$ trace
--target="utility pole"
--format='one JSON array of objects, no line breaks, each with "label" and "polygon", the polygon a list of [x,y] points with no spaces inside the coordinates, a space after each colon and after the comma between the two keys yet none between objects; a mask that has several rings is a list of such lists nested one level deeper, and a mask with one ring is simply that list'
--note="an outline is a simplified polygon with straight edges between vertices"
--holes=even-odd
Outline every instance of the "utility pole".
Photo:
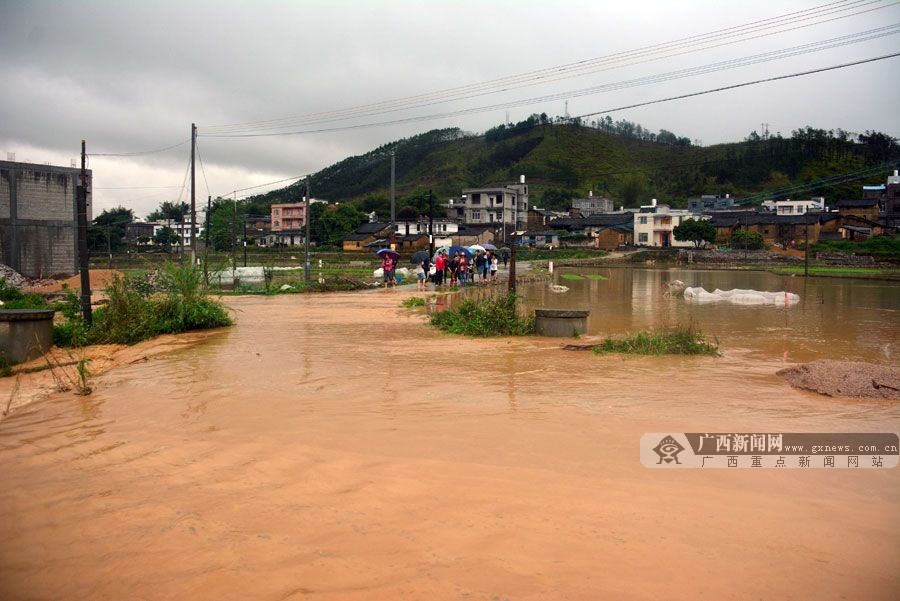
[{"label": "utility pole", "polygon": [[196,124],[192,123],[191,130],[191,219],[190,232],[191,262],[192,266],[196,266],[196,237],[195,233],[196,217],[195,186],[195,163],[196,151],[197,129]]},{"label": "utility pole", "polygon": [[210,243],[210,223],[211,201],[211,194],[208,198],[207,208],[205,218],[205,228],[204,235],[205,239],[204,258],[203,262],[204,280],[206,286],[209,287],[208,264],[208,258]]},{"label": "utility pole", "polygon": [[432,190],[428,190],[429,208],[429,260],[433,259],[434,251],[433,217],[434,210],[433,195]]},{"label": "utility pole", "polygon": [[809,212],[804,213],[805,231],[805,245],[804,268],[804,278],[808,277],[809,255],[809,220],[808,216]]},{"label": "utility pole", "polygon": [[390,177],[391,175],[390,190],[390,209],[391,213],[390,218],[392,228],[395,222],[395,151],[392,149],[390,154],[391,158],[391,170]]},{"label": "utility pole", "polygon": [[307,287],[311,284],[311,271],[310,240],[311,223],[310,214],[311,186],[311,175],[307,175],[306,180],[305,218],[305,265],[304,274]]},{"label": "utility pole", "polygon": [[231,233],[231,245],[232,263],[233,271],[236,266],[236,250],[235,245],[237,232],[236,227],[236,215],[237,211],[236,196],[236,190],[233,194],[233,209]]},{"label": "utility pole", "polygon": [[87,217],[87,199],[88,181],[86,169],[86,143],[82,139],[81,146],[81,164],[80,183],[77,193],[77,212],[78,246],[81,293],[81,305],[84,322],[89,327],[92,323],[91,292],[90,286],[89,261],[87,239],[88,222]]}]

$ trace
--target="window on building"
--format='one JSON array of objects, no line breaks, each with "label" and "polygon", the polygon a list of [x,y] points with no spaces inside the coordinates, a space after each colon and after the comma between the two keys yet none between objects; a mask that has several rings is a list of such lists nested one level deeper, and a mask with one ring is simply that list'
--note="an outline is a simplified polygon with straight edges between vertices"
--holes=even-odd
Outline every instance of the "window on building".
[{"label": "window on building", "polygon": [[660,224],[663,225],[671,225],[672,222],[671,217],[665,216],[664,216],[660,218]]},{"label": "window on building", "polygon": [[647,243],[648,241],[648,233],[643,232],[645,233],[639,233],[638,242],[641,243]]},{"label": "window on building", "polygon": [[646,225],[647,223],[647,217],[643,216],[639,218],[639,223],[642,224]]},{"label": "window on building", "polygon": [[472,214],[472,219],[474,220],[478,220],[481,218],[480,211],[473,211]]},{"label": "window on building", "polygon": [[274,215],[279,215],[280,210],[278,208],[274,209]]},{"label": "window on building", "polygon": [[471,196],[471,203],[474,204],[480,204],[481,200],[481,194],[479,193],[473,193]]},{"label": "window on building", "polygon": [[280,227],[280,221],[278,220],[277,219],[274,223],[274,224],[276,227]]}]

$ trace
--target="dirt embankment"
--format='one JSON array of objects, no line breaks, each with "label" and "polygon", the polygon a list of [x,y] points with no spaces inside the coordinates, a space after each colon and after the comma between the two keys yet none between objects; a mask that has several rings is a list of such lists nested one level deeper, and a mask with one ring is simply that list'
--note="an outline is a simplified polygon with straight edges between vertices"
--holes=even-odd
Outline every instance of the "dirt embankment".
[{"label": "dirt embankment", "polygon": [[833,396],[868,399],[900,400],[900,369],[888,366],[862,362],[837,361],[833,360],[821,360],[798,365],[778,371],[777,375],[783,377],[793,386]]},{"label": "dirt embankment", "polygon": [[[116,367],[144,361],[166,352],[179,349],[211,336],[221,330],[209,330],[175,335],[165,335],[130,346],[113,344],[93,345],[81,348],[65,349],[54,346],[49,353],[39,358],[14,366],[13,375],[0,379],[0,419],[17,408],[46,397],[55,392],[71,390],[76,392],[81,385],[92,386],[93,378]],[[77,366],[84,359],[87,370],[86,380],[82,382]]]},{"label": "dirt embankment", "polygon": [[[24,287],[28,292],[44,293],[59,292],[65,289],[80,290],[81,286],[80,274],[76,274],[66,279],[60,280],[43,280],[33,285]],[[109,285],[115,275],[121,275],[121,273],[115,270],[101,269],[90,270],[90,284],[92,293],[103,289]]]}]

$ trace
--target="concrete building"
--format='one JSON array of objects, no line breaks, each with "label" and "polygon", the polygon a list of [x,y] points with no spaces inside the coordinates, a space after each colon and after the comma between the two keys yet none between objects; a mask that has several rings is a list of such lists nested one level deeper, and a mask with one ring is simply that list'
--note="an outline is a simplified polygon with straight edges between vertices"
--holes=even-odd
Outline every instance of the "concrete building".
[{"label": "concrete building", "polygon": [[[427,218],[421,218],[416,220],[403,220],[395,222],[395,232],[400,235],[408,236],[422,234],[428,234],[429,230],[429,222]],[[459,223],[449,219],[433,219],[433,234],[437,237],[449,237],[455,235],[459,230]]]},{"label": "concrete building", "polygon": [[823,197],[806,200],[789,200],[777,201],[773,204],[776,215],[801,215],[807,212],[820,212],[825,210],[825,203]]},{"label": "concrete building", "polygon": [[305,203],[287,203],[285,204],[275,204],[271,205],[271,231],[275,233],[287,230],[299,230],[303,228],[306,222],[306,207]]},{"label": "concrete building", "polygon": [[548,225],[553,230],[566,230],[571,236],[560,237],[561,246],[588,246],[608,250],[612,250],[621,246],[633,244],[633,237],[634,229],[633,224],[635,213],[631,212],[622,211],[613,213],[598,214],[587,217],[562,218],[551,221]]},{"label": "concrete building", "polygon": [[498,184],[477,188],[464,189],[461,198],[449,200],[447,214],[449,218],[458,220],[468,224],[495,226],[500,229],[506,229],[507,233],[524,229],[527,221],[528,199],[528,185],[524,183],[516,184]]},{"label": "concrete building", "polygon": [[724,196],[714,195],[702,195],[702,197],[688,198],[688,211],[692,213],[699,214],[708,211],[730,210],[734,205],[734,200],[728,193]]},{"label": "concrete building", "polygon": [[583,198],[573,199],[571,202],[572,209],[578,210],[582,216],[586,217],[592,215],[602,213],[611,213],[614,209],[614,204],[612,200],[604,197],[593,197],[592,191],[589,191],[588,198]]},{"label": "concrete building", "polygon": [[634,218],[634,244],[641,246],[647,246],[667,248],[672,247],[694,247],[693,241],[679,241],[675,239],[673,231],[682,221],[690,218],[699,219],[704,219],[705,217],[694,214],[687,210],[673,209],[664,204],[658,204],[654,198],[650,205],[643,205]]},{"label": "concrete building", "polygon": [[[59,273],[73,274],[77,272],[77,216],[76,193],[80,176],[80,169],[0,160],[0,261],[28,277],[39,277]],[[87,220],[92,221],[91,194],[92,172],[87,170]]]}]

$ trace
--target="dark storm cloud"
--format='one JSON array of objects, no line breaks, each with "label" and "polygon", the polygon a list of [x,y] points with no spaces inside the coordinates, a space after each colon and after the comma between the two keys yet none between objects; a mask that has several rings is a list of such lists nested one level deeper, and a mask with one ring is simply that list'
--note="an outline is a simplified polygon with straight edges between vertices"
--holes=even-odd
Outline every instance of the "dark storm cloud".
[{"label": "dark storm cloud", "polygon": [[[7,92],[0,96],[0,150],[28,149],[34,160],[66,161],[85,137],[94,152],[135,151],[163,147],[188,138],[191,122],[199,123],[201,136],[209,126],[310,114],[437,90],[644,46],[806,8],[793,2],[722,3],[714,2],[569,3],[507,2],[382,2],[0,2],[0,74]],[[886,62],[840,73],[810,77],[805,83],[791,82],[616,114],[655,129],[666,128],[708,143],[740,139],[764,120],[785,133],[804,124],[851,129],[893,129],[897,91],[894,63]],[[289,137],[226,140],[201,137],[201,151],[213,193],[305,172],[403,136],[436,127],[456,126],[479,131],[506,118],[503,110],[489,113],[388,127]],[[897,6],[744,44],[402,114],[426,114],[574,89],[819,40],[899,21]],[[897,49],[897,37],[888,38],[768,65],[649,87],[571,99],[568,112],[574,114],[887,52]],[[182,183],[187,152],[183,146],[175,151],[128,160],[93,160],[111,188],[117,182]],[[538,110],[560,115],[565,108],[561,101],[509,110],[514,121]],[[111,193],[97,197],[99,207],[124,198]]]}]

